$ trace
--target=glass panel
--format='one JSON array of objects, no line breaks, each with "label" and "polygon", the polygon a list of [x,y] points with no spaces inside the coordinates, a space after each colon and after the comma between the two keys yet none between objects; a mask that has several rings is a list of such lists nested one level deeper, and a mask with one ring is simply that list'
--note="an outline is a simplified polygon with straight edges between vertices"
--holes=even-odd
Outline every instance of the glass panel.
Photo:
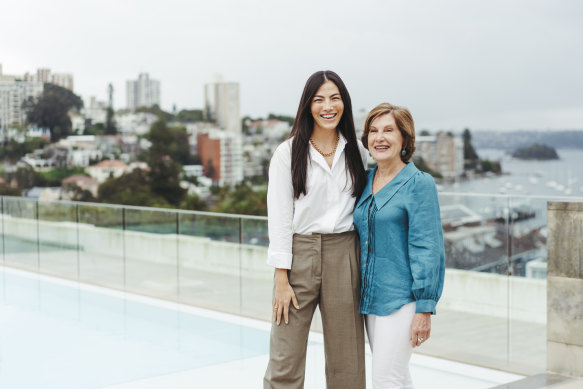
[{"label": "glass panel", "polygon": [[267,228],[267,219],[252,219],[244,218],[242,221],[242,240],[244,243],[241,250],[241,287],[242,299],[241,313],[246,316],[257,318],[263,320],[270,321],[272,317],[273,279],[274,270],[272,266],[266,264],[268,243]]},{"label": "glass panel", "polygon": [[171,211],[125,208],[125,230],[124,234],[125,248],[126,290],[132,292],[175,301],[178,297],[177,268],[177,214]]},{"label": "glass panel", "polygon": [[511,259],[510,296],[509,322],[510,340],[509,361],[510,367],[518,370],[535,372],[542,371],[546,368],[546,263],[547,256],[546,247],[546,230],[547,220],[546,199],[522,196],[510,198],[510,224]]},{"label": "glass panel", "polygon": [[180,289],[180,302],[231,313],[239,314],[242,306],[241,299],[241,246],[239,242],[239,236],[240,226],[238,218],[200,214],[179,213],[180,227],[179,249],[180,261],[179,277]]},{"label": "glass panel", "polygon": [[11,197],[3,197],[3,207],[4,215],[3,220],[5,265],[34,271],[38,271],[39,262],[38,249],[38,230],[36,201],[21,198]]},{"label": "glass panel", "polygon": [[79,241],[79,277],[80,281],[122,290],[125,290],[124,273],[124,262],[123,258],[124,248],[123,221],[123,209],[119,207],[102,206],[78,203],[79,221],[78,227]]},{"label": "glass panel", "polygon": [[74,280],[78,280],[78,259],[77,250],[78,242],[76,218],[76,207],[74,204],[62,202],[48,202],[40,201],[38,205],[39,224],[38,222],[40,267],[39,270],[41,273],[53,275]]},{"label": "glass panel", "polygon": [[423,352],[478,364],[494,366],[503,366],[507,363],[508,347],[508,300],[509,296],[507,271],[508,267],[508,199],[503,196],[481,196],[454,194],[440,194],[440,204],[444,235],[446,263],[446,273],[443,294],[437,308],[437,315],[432,317],[432,339],[423,345]]}]

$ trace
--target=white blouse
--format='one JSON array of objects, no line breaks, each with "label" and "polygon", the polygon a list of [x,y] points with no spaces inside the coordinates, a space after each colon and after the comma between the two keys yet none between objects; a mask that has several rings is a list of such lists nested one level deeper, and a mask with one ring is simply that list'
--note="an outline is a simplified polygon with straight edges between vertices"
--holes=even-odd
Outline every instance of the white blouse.
[{"label": "white blouse", "polygon": [[[287,140],[278,146],[270,162],[268,191],[267,196],[269,245],[267,263],[277,268],[291,269],[292,261],[292,248],[293,234],[330,233],[337,233],[353,230],[353,211],[356,198],[352,197],[352,188],[350,175],[345,166],[345,150],[346,140],[341,134],[331,169],[324,158],[310,143],[307,173],[306,194],[294,199],[291,171],[291,151],[293,138]],[[358,140],[359,149],[364,167],[367,162],[367,151]]]}]

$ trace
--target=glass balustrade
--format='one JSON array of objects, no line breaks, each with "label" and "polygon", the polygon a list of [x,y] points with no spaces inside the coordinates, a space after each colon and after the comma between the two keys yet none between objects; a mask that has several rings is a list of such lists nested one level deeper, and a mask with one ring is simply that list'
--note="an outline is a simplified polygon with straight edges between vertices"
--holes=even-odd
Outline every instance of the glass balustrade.
[{"label": "glass balustrade", "polygon": [[[75,202],[50,202],[11,197],[1,197],[2,263],[7,266],[263,320],[271,320],[271,312],[273,269],[266,265],[268,240],[267,219],[263,217]],[[529,374],[544,371],[546,360],[546,204],[549,200],[582,201],[576,198],[445,193],[439,193],[446,255],[446,280],[442,298],[432,321],[432,338],[418,352]],[[321,330],[321,320],[316,313],[313,329]]]}]

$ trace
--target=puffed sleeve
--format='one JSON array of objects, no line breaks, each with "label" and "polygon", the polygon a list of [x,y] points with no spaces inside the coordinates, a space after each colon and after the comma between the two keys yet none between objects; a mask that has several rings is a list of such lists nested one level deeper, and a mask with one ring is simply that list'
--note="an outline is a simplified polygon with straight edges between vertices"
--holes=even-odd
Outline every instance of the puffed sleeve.
[{"label": "puffed sleeve", "polygon": [[436,313],[436,305],[442,293],[445,269],[445,263],[443,235],[437,191],[433,178],[428,174],[419,172],[413,179],[407,204],[409,229],[408,230],[408,248],[409,258],[413,280],[412,290],[413,296],[416,301],[416,313],[427,312]]},{"label": "puffed sleeve", "polygon": [[293,188],[291,174],[291,141],[287,141],[278,146],[270,162],[267,198],[269,244],[267,263],[277,268],[291,269],[292,259],[292,247],[293,233],[292,229],[294,204],[293,197]]}]

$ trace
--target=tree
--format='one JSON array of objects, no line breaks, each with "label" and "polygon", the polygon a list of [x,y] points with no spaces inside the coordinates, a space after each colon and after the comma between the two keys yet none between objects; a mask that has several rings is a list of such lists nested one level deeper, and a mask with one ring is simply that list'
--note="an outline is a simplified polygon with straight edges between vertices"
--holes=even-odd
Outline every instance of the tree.
[{"label": "tree", "polygon": [[174,120],[181,122],[199,122],[204,120],[203,118],[203,114],[202,110],[198,109],[193,109],[191,110],[183,110],[179,111],[177,115],[176,114]]},{"label": "tree", "polygon": [[140,107],[135,110],[136,113],[141,112],[151,113],[157,115],[159,119],[167,122],[172,120],[174,116],[170,113],[162,110],[158,105],[155,105],[151,107]]},{"label": "tree", "polygon": [[117,133],[117,128],[115,122],[113,109],[110,107],[107,108],[107,113],[105,127],[105,134],[110,135],[116,135]]},{"label": "tree", "polygon": [[478,156],[475,150],[472,145],[471,140],[471,135],[470,131],[467,127],[463,132],[464,152],[464,160],[474,161],[478,161]]},{"label": "tree", "polygon": [[180,180],[181,166],[171,158],[173,151],[176,147],[176,138],[172,131],[167,127],[166,122],[161,119],[153,123],[147,136],[148,140],[152,143],[147,156],[148,163],[151,169],[149,174],[151,190],[153,194],[162,197],[171,205],[178,206],[184,197],[186,192],[179,184]]},{"label": "tree", "polygon": [[168,202],[161,196],[152,193],[150,186],[150,179],[148,175],[144,170],[136,169],[129,173],[125,174],[117,178],[110,179],[101,184],[98,189],[98,199],[103,202],[108,203],[130,205],[158,207],[169,207]]},{"label": "tree", "polygon": [[207,211],[208,209],[208,203],[195,194],[191,194],[193,195],[188,195],[181,205],[181,208],[184,209],[190,210]]},{"label": "tree", "polygon": [[50,130],[51,136],[51,141],[54,142],[72,133],[72,128],[71,121],[68,115],[69,110],[74,109],[80,109],[84,106],[81,98],[69,90],[53,84],[45,83],[43,91],[41,95],[38,99],[29,98],[22,104],[27,117],[27,122]]},{"label": "tree", "polygon": [[244,182],[237,185],[231,190],[227,187],[223,187],[219,193],[216,210],[219,212],[229,213],[256,215],[267,215],[266,197],[267,193],[265,190],[256,192],[246,183]]}]

